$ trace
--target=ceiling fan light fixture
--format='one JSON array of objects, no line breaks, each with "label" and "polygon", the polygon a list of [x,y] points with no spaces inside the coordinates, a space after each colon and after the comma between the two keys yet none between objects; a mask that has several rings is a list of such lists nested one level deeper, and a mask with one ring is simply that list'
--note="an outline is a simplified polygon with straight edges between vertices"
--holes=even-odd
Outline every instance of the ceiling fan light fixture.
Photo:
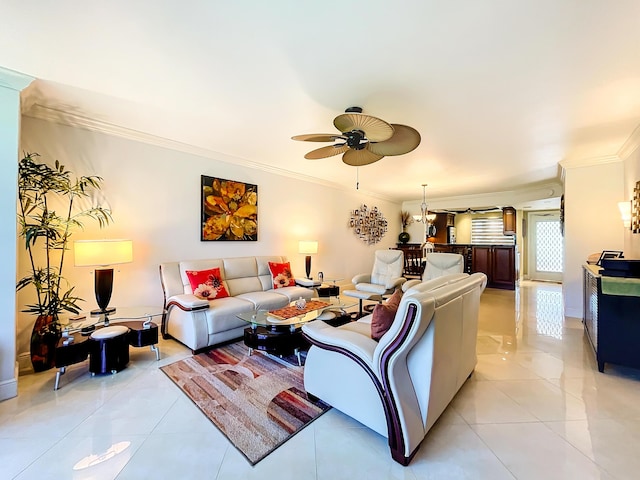
[{"label": "ceiling fan light fixture", "polygon": [[340,135],[322,134],[315,134],[295,135],[292,140],[319,142],[337,142],[333,147],[323,147],[309,152],[305,155],[305,159],[315,159],[324,158],[344,153],[342,159],[344,163],[353,166],[361,166],[373,163],[388,155],[392,156],[405,154],[415,149],[420,144],[420,134],[412,127],[396,124],[390,124],[376,117],[362,114],[362,107],[348,107],[344,113],[335,117],[333,124],[340,131]]},{"label": "ceiling fan light fixture", "polygon": [[352,130],[352,131],[344,133],[344,135],[346,138],[346,144],[351,148],[358,149],[362,149],[368,142],[364,132],[360,130]]}]

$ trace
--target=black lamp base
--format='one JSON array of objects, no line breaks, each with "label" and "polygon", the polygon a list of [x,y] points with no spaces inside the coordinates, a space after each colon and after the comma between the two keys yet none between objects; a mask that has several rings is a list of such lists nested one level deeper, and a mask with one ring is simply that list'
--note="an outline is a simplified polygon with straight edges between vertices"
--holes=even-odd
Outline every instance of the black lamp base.
[{"label": "black lamp base", "polygon": [[[91,315],[109,314],[115,312],[115,307],[108,307],[111,296],[113,284],[113,268],[95,269],[95,291],[96,301],[99,308],[95,310],[91,311]],[[105,316],[105,322],[109,321]]]},{"label": "black lamp base", "polygon": [[306,278],[308,279],[312,278],[310,277],[311,267],[311,256],[309,255],[307,256],[306,256],[305,260]]},{"label": "black lamp base", "polygon": [[97,316],[105,314],[110,314],[115,313],[116,309],[116,307],[112,307],[110,306],[105,309],[106,310],[99,309],[91,310],[90,314],[92,315],[90,316]]}]

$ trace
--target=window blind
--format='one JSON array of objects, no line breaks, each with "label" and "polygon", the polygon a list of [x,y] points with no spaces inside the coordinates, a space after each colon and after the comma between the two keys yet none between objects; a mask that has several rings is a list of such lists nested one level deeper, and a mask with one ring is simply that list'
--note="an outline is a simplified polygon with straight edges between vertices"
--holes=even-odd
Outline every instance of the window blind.
[{"label": "window blind", "polygon": [[471,221],[471,243],[476,244],[515,244],[515,236],[511,235],[504,236],[503,231],[503,221],[502,217],[493,217],[489,218],[473,218]]}]

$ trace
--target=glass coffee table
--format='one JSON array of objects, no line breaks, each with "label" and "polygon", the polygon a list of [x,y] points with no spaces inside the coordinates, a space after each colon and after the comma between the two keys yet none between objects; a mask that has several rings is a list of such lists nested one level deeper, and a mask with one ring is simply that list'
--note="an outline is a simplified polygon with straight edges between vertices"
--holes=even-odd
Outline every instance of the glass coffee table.
[{"label": "glass coffee table", "polygon": [[241,313],[236,316],[251,325],[244,330],[244,343],[249,349],[249,356],[255,349],[271,354],[281,356],[295,354],[298,360],[298,364],[302,365],[300,354],[300,350],[308,346],[308,342],[304,339],[301,329],[302,325],[308,322],[324,318],[332,318],[336,315],[329,315],[327,311],[337,311],[341,314],[346,314],[345,309],[355,306],[357,302],[349,300],[344,300],[339,297],[322,298],[309,299],[304,310],[297,310],[295,302],[291,302],[288,307],[277,311],[255,310]]}]

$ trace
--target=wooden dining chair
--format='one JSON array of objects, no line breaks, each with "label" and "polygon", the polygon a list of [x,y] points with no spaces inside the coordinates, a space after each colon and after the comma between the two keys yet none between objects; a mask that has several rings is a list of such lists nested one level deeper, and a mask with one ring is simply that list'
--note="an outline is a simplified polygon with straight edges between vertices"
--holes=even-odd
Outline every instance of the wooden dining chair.
[{"label": "wooden dining chair", "polygon": [[424,263],[421,248],[416,248],[414,249],[408,249],[404,250],[404,265],[403,276],[406,278],[417,278],[421,280],[424,269]]}]

